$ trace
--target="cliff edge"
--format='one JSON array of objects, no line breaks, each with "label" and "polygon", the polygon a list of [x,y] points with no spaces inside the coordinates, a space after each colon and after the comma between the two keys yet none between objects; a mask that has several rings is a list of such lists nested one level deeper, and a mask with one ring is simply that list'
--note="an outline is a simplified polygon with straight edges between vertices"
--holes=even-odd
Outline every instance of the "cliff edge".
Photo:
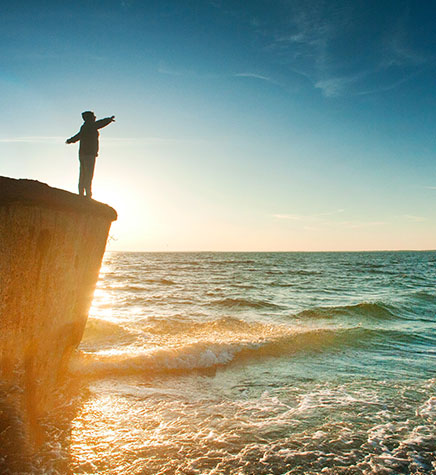
[{"label": "cliff edge", "polygon": [[[47,407],[52,392],[64,373],[71,354],[81,341],[101,264],[111,223],[117,216],[116,211],[107,205],[31,180],[22,180],[0,177],[0,377],[3,394],[22,394],[21,398],[14,397],[11,403],[20,413],[25,414],[30,424],[35,423]],[[20,388],[18,392],[10,388]]]}]

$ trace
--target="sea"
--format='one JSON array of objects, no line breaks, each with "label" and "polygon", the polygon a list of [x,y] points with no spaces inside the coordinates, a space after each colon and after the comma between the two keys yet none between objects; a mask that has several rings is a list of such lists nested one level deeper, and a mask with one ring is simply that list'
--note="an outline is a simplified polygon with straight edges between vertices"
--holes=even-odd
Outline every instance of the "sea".
[{"label": "sea", "polygon": [[436,474],[436,251],[423,252],[217,253],[106,253],[83,340],[70,368],[78,383],[67,437],[41,455],[47,468],[50,458],[68,458],[68,466],[73,474],[122,474],[173,475]]}]

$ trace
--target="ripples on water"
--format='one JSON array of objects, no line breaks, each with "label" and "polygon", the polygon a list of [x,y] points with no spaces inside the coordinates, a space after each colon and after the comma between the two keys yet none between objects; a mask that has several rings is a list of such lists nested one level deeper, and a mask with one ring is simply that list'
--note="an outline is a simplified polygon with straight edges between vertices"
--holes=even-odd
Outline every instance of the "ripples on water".
[{"label": "ripples on water", "polygon": [[384,253],[114,253],[107,254],[79,356],[71,367],[78,378],[89,378],[89,388],[73,420],[70,443],[73,473],[135,474],[436,474],[436,388],[435,365],[436,252],[392,252]]}]

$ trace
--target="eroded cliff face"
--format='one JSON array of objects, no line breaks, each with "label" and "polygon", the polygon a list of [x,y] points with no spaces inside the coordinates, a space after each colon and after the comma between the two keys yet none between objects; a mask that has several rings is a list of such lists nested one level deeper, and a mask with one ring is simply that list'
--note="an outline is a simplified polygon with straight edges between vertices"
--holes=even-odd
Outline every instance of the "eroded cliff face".
[{"label": "eroded cliff face", "polygon": [[69,358],[80,342],[85,326],[105,248],[111,223],[117,216],[115,211],[108,206],[32,180],[15,180],[0,176],[0,371],[1,381],[0,388],[4,394],[14,395],[11,405],[27,418],[29,425],[35,424],[49,406],[52,393],[66,372]]}]

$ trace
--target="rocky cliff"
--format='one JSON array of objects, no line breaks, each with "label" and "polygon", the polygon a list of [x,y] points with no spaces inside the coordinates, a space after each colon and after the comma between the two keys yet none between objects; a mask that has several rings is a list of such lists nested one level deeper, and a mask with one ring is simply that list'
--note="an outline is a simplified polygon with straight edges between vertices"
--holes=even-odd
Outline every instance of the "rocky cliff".
[{"label": "rocky cliff", "polygon": [[2,393],[14,397],[10,402],[27,420],[30,425],[37,424],[38,419],[49,405],[50,395],[65,373],[70,356],[81,340],[99,272],[111,223],[118,216],[111,207],[32,180],[18,180],[0,177],[0,372]]}]

